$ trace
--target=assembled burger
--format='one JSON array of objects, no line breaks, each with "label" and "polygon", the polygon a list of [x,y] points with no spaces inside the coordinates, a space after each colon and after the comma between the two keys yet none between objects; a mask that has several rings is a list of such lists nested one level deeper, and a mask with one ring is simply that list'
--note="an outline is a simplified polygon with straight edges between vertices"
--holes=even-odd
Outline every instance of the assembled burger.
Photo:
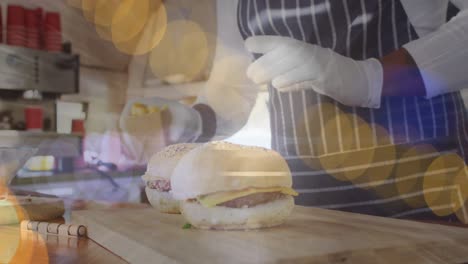
[{"label": "assembled burger", "polygon": [[191,151],[179,160],[171,179],[172,193],[175,199],[180,200],[180,211],[190,224],[198,228],[205,229],[236,230],[252,229],[276,226],[282,224],[291,213],[294,206],[294,197],[298,194],[292,188],[292,177],[286,161],[275,151],[257,147],[249,147],[223,142],[213,142],[201,146]]}]

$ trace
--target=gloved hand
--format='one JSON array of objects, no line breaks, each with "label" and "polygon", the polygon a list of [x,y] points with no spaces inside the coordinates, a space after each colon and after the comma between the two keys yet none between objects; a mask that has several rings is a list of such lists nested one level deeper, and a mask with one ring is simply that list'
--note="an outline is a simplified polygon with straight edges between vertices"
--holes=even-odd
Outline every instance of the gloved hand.
[{"label": "gloved hand", "polygon": [[[122,140],[130,157],[138,163],[146,163],[152,155],[167,145],[178,143],[194,142],[202,133],[202,121],[200,115],[196,110],[175,101],[159,98],[142,98],[130,100],[126,105],[120,117],[119,124],[122,135]],[[158,111],[156,115],[152,114],[151,111]],[[147,108],[139,111],[138,107]],[[150,113],[144,113],[147,109]]]},{"label": "gloved hand", "polygon": [[326,95],[346,105],[374,108],[379,108],[380,104],[383,82],[383,72],[381,64],[378,60],[372,59],[357,61],[339,54],[334,51],[291,38],[276,36],[255,36],[247,39],[245,43],[247,50],[253,53],[264,55],[248,66],[247,75],[253,82],[260,85],[272,82],[273,87],[281,91],[286,91],[308,89],[312,89],[321,94]]}]

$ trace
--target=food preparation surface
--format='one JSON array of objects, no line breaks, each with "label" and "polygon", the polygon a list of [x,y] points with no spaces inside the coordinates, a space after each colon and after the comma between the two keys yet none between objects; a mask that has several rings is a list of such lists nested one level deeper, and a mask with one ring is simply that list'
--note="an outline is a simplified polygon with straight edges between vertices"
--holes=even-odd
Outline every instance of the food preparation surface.
[{"label": "food preparation surface", "polygon": [[126,262],[89,239],[64,236],[48,235],[44,235],[31,231],[21,230],[19,225],[0,225],[0,263],[18,263],[45,264],[54,263],[61,264],[76,263],[99,264],[103,263],[122,264]]},{"label": "food preparation surface", "polygon": [[77,211],[72,213],[72,222],[86,225],[88,229],[88,236],[95,241],[131,263],[307,263],[463,263],[468,262],[468,229],[406,221],[296,206],[292,215],[283,226],[274,228],[252,231],[219,231],[188,229],[181,228],[186,223],[182,216],[161,214],[154,209],[134,209]]}]

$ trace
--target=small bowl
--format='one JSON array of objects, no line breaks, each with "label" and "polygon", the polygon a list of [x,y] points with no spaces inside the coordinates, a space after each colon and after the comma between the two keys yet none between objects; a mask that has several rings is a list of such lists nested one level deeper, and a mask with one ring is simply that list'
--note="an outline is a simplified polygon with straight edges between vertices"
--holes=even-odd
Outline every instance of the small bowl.
[{"label": "small bowl", "polygon": [[27,161],[35,154],[37,150],[36,148],[22,147],[16,147],[18,148],[10,147],[0,147],[0,190],[2,187],[8,186],[16,175],[17,171],[22,168]]}]

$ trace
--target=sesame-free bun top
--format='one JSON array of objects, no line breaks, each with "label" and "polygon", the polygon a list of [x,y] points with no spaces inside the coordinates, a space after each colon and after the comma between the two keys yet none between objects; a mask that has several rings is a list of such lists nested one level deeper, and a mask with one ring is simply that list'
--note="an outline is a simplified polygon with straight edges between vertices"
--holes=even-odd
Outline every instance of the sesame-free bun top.
[{"label": "sesame-free bun top", "polygon": [[263,148],[257,147],[242,146],[225,142],[212,142],[201,146],[186,154],[179,162],[173,172],[171,180],[172,192],[175,199],[182,200],[191,199],[198,196],[223,191],[227,191],[242,190],[248,188],[292,187],[292,177],[288,166],[286,162],[277,152]]},{"label": "sesame-free bun top", "polygon": [[152,156],[148,163],[146,173],[141,177],[145,181],[154,180],[160,178],[169,180],[175,167],[181,158],[187,153],[195,148],[201,144],[189,143],[183,143],[181,144],[176,144],[168,146],[163,149]]}]

